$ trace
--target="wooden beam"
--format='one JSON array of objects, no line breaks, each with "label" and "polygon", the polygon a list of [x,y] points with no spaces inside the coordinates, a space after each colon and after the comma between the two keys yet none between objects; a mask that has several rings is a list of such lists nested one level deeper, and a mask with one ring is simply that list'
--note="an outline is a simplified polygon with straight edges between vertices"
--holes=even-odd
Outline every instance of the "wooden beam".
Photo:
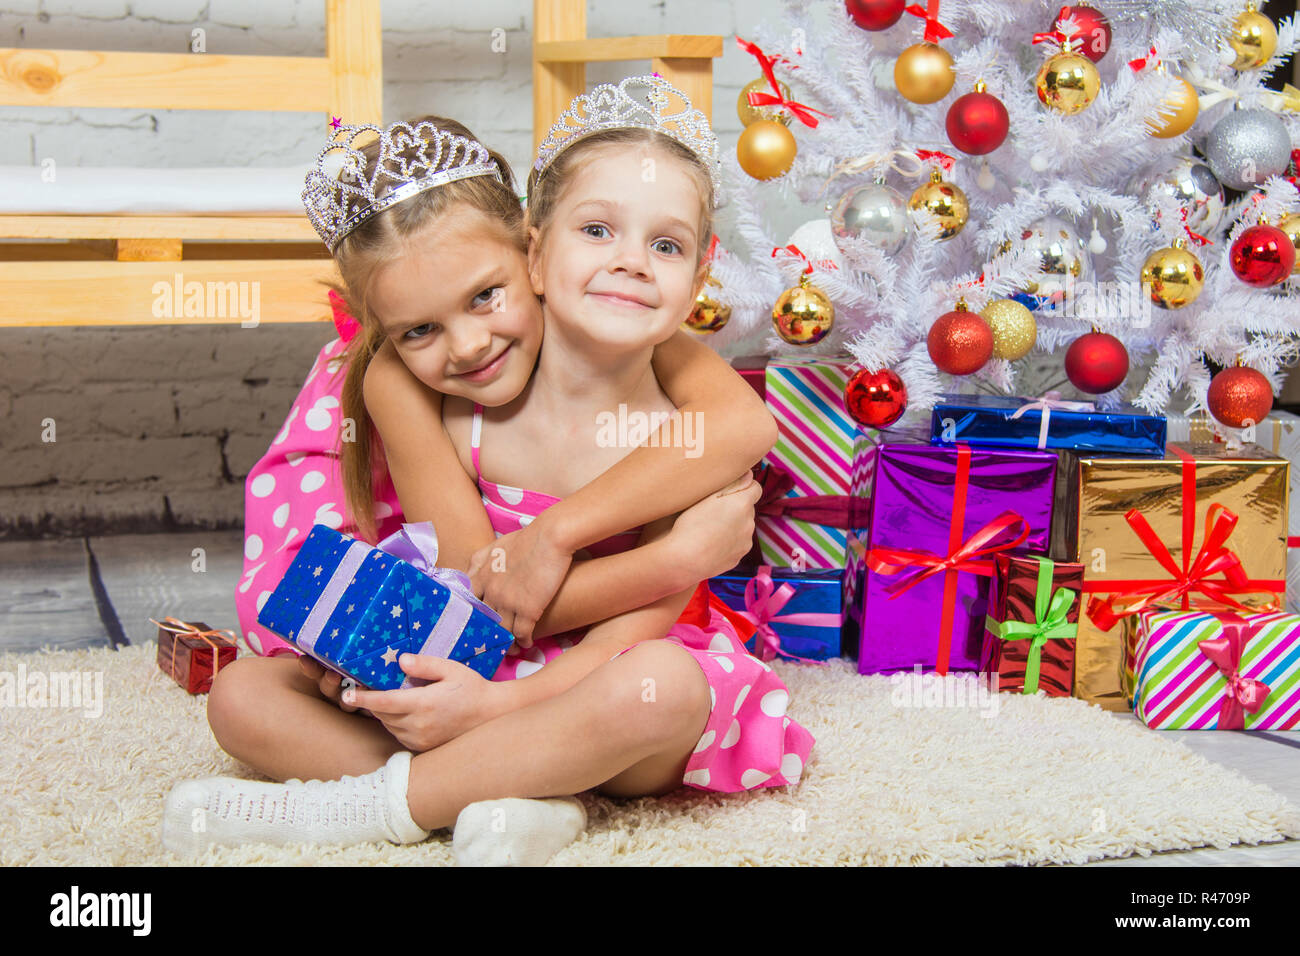
[{"label": "wooden beam", "polygon": [[723,53],[722,37],[713,35],[658,35],[583,39],[534,42],[534,55],[538,60],[548,63],[559,63],[638,60],[660,58],[720,58]]},{"label": "wooden beam", "polygon": [[329,112],[351,125],[364,124],[382,125],[382,33],[380,0],[326,0],[326,41],[330,78],[330,93]]},{"label": "wooden beam", "polygon": [[328,321],[326,280],[341,281],[332,260],[239,260],[231,261],[137,262],[0,262],[0,327],[219,324],[249,324]]},{"label": "wooden beam", "polygon": [[182,257],[182,240],[175,238],[162,238],[136,239],[125,238],[116,240],[116,253],[115,258],[119,261],[137,262],[142,261],[179,261]]},{"label": "wooden beam", "polygon": [[113,107],[117,108],[297,111],[326,111],[331,103],[330,60],[319,57],[238,56],[4,48],[0,50],[0,106]]},{"label": "wooden beam", "polygon": [[320,241],[309,220],[304,216],[75,216],[50,215],[0,215],[0,239],[91,239],[144,238],[217,239],[253,241]]},{"label": "wooden beam", "polygon": [[538,57],[538,50],[553,42],[582,41],[586,36],[586,0],[534,0],[533,62],[533,117],[534,151],[539,147],[550,127],[573,98],[585,91],[585,62],[545,62]]},{"label": "wooden beam", "polygon": [[670,83],[685,94],[693,107],[702,111],[712,124],[712,60],[708,58],[656,58],[652,60],[653,70],[659,73]]}]

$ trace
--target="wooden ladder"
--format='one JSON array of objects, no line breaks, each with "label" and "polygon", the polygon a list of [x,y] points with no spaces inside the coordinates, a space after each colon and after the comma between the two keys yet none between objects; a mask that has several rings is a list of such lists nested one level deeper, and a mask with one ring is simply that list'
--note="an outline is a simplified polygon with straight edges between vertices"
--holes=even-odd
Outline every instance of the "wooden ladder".
[{"label": "wooden ladder", "polygon": [[575,96],[585,92],[585,64],[597,62],[651,59],[652,68],[684,93],[693,105],[712,120],[712,61],[723,54],[723,37],[715,35],[660,35],[602,38],[587,38],[586,0],[534,0],[533,45],[533,115],[534,151],[538,147],[552,124]]}]

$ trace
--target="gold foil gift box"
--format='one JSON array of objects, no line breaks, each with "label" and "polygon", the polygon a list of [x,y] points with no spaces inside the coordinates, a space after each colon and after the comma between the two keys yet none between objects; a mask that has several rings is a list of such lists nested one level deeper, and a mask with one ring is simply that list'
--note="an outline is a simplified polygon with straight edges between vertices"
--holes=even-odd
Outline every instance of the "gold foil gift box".
[{"label": "gold foil gift box", "polygon": [[1128,709],[1124,617],[1150,607],[1214,609],[1280,606],[1285,588],[1289,463],[1255,444],[1233,449],[1221,443],[1170,443],[1164,458],[1084,458],[1066,452],[1062,533],[1057,540],[1059,558],[1084,564],[1084,609],[1080,616],[1075,659],[1074,695],[1111,711]]}]

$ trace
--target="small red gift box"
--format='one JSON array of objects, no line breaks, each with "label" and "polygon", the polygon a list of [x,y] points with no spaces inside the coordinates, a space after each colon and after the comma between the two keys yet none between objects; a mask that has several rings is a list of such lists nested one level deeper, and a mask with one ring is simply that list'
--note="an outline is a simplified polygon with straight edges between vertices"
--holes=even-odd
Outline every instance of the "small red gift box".
[{"label": "small red gift box", "polygon": [[159,626],[157,662],[160,669],[193,695],[207,693],[219,668],[233,662],[237,655],[237,647],[232,630],[211,630],[207,624],[200,622],[191,624],[168,616],[161,622],[149,619]]}]

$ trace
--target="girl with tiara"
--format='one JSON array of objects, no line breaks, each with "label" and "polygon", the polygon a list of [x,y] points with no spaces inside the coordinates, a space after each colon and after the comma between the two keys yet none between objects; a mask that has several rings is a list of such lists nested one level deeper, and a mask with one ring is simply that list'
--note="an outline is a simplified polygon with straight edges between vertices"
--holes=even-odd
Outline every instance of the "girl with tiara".
[{"label": "girl with tiara", "polygon": [[[432,519],[459,567],[479,565],[495,534],[521,534],[602,471],[625,475],[619,507],[650,525],[593,543],[594,559],[569,575],[538,630],[554,634],[560,621],[602,620],[584,633],[541,638],[488,682],[454,661],[404,654],[403,670],[432,684],[395,692],[349,691],[342,704],[367,709],[375,721],[344,713],[323,700],[329,691],[281,668],[274,679],[253,667],[284,662],[247,659],[224,668],[213,689],[209,719],[224,748],[271,776],[284,780],[298,767],[346,766],[360,776],[270,784],[222,778],[179,784],[167,799],[164,844],[181,853],[210,842],[418,842],[434,829],[476,822],[465,841],[487,844],[515,839],[519,828],[466,820],[462,810],[511,797],[545,798],[596,788],[610,797],[662,794],[682,786],[729,792],[797,783],[814,740],[786,714],[788,691],[770,667],[745,652],[735,619],[710,593],[680,543],[719,534],[736,539],[731,561],[745,551],[757,491],[747,478],[673,519],[662,514],[677,488],[639,485],[625,442],[603,442],[592,424],[613,408],[647,416],[674,412],[650,364],[655,347],[672,338],[704,280],[717,185],[716,142],[705,117],[656,75],[636,77],[577,98],[545,139],[530,179],[528,251],[524,262],[494,258],[477,209],[449,210],[404,253],[377,266],[364,284],[362,323],[379,322],[396,353],[385,374],[365,379],[364,398],[385,446],[393,480],[410,518]],[[570,804],[529,799],[529,837],[552,852],[575,835]],[[541,329],[527,319],[536,298],[518,293],[523,284],[542,299],[546,345],[521,392],[503,399],[494,387]],[[629,614],[629,590],[666,578],[661,597]],[[416,406],[431,389],[442,392],[443,437],[430,442],[438,420]],[[470,285],[479,290],[474,312],[456,304]],[[595,594],[568,587],[582,570]],[[189,823],[201,809],[207,826],[195,834]],[[396,375],[398,361],[423,390]],[[649,90],[649,107],[630,94]],[[604,612],[582,605],[594,595]],[[691,532],[674,542],[683,521]],[[572,609],[559,609],[569,589]]]}]

